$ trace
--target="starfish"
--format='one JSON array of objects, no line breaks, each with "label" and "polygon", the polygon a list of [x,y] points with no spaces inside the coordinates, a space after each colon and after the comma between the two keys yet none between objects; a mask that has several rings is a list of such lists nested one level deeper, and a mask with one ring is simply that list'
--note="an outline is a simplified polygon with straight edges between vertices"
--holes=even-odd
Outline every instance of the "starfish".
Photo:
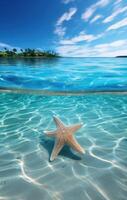
[{"label": "starfish", "polygon": [[53,150],[51,154],[50,161],[53,161],[57,156],[65,144],[69,145],[71,147],[75,150],[79,152],[80,153],[84,153],[85,151],[78,143],[74,137],[73,136],[74,132],[76,132],[80,127],[81,129],[82,124],[75,124],[70,126],[66,126],[58,117],[54,116],[53,117],[53,118],[57,128],[57,130],[53,131],[45,131],[46,135],[50,137],[56,137],[55,142]]}]

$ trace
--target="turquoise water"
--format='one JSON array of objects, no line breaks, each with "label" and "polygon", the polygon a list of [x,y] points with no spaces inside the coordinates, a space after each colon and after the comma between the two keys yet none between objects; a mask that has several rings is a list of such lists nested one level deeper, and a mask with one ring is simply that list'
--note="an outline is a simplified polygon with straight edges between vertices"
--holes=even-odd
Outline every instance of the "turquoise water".
[{"label": "turquoise water", "polygon": [[[126,200],[127,192],[127,95],[121,91],[126,91],[126,73],[127,59],[103,59],[96,58],[96,67],[94,61],[89,59],[72,59],[72,66],[71,59],[53,60],[46,61],[36,60],[34,63],[29,60],[25,61],[1,60],[0,68],[1,80],[0,85],[2,89],[0,95],[0,199],[3,200],[46,200],[78,200]],[[54,140],[45,136],[44,131],[55,129],[55,125],[52,118],[53,114],[59,116],[65,124],[83,123],[83,127],[76,132],[75,137],[81,145],[86,151],[85,155],[81,155],[68,147],[69,146],[65,146],[55,161],[49,163],[49,158],[54,144]],[[42,95],[32,94],[33,90],[45,90],[49,91],[48,95]],[[98,91],[110,91],[114,90],[117,92],[107,93],[97,93],[85,94],[85,90]],[[34,83],[43,77],[47,86],[42,84],[42,88]],[[50,91],[65,91],[62,96],[57,95],[51,95]],[[27,76],[32,78],[30,83],[26,85]],[[77,91],[79,91],[78,95],[71,95],[71,91]],[[24,89],[31,92],[31,94],[22,94]],[[59,83],[65,84],[67,86],[58,88]],[[78,82],[82,83],[80,89],[78,87]],[[80,91],[84,91],[84,93],[80,97]],[[58,84],[54,86],[54,79]],[[106,71],[108,75],[104,78]],[[5,77],[12,77],[7,80]],[[110,84],[114,79],[115,83]],[[73,85],[72,90],[69,84]],[[81,63],[78,67],[76,63]],[[50,84],[47,82],[51,78]],[[90,80],[94,80],[92,85]],[[99,82],[100,78],[104,80]],[[107,84],[104,84],[107,79]],[[69,64],[64,65],[65,62]],[[69,65],[71,69],[68,69]]]},{"label": "turquoise water", "polygon": [[14,88],[23,89],[53,91],[80,91],[78,92],[85,91],[110,91],[114,90],[127,91],[127,58],[59,58],[61,59],[48,60],[34,59],[14,60],[10,59],[6,60],[0,60],[0,88]]}]

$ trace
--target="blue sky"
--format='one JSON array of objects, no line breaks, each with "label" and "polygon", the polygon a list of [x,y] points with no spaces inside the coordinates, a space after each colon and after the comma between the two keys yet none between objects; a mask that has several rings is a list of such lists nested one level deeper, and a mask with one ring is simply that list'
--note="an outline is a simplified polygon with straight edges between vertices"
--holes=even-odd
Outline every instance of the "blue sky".
[{"label": "blue sky", "polygon": [[52,49],[56,51],[61,55],[66,56],[76,56],[80,57],[91,56],[106,56],[127,55],[127,0],[21,0],[0,0],[0,47],[1,49],[5,47],[10,48],[16,47],[19,48],[38,48],[46,50],[48,49]]}]

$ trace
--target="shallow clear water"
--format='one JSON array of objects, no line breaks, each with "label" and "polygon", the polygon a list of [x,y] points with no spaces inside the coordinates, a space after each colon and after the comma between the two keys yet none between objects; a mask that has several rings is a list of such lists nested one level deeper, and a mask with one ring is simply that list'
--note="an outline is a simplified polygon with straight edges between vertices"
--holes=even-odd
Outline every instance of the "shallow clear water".
[{"label": "shallow clear water", "polygon": [[[0,60],[0,85],[1,89],[0,98],[0,200],[40,200],[44,199],[49,200],[78,200],[126,200],[127,192],[127,95],[123,91],[127,91],[127,66],[127,59],[106,58],[78,59],[70,59],[52,60],[21,60]],[[66,146],[65,146],[55,161],[49,163],[49,158],[54,144],[54,140],[45,136],[44,131],[56,129],[52,118],[53,114],[59,116],[66,125],[83,122],[83,127],[74,135],[86,152],[83,156]],[[87,94],[83,91],[113,91],[117,93],[95,93]],[[64,91],[63,96],[55,95],[51,95],[51,91]],[[49,91],[48,96],[40,95],[35,94],[39,91]],[[22,94],[25,88],[29,94]],[[78,96],[74,95],[76,91],[79,91]],[[73,96],[69,95],[73,91]],[[20,89],[16,95],[17,89]],[[34,96],[32,93],[34,89]]]},{"label": "shallow clear water", "polygon": [[[123,95],[102,95],[70,96],[66,97],[54,96],[40,96],[34,95],[6,94],[0,94],[0,103],[1,107],[0,114],[0,184],[0,199],[5,199],[14,200],[21,199],[25,200],[29,199],[34,200],[51,199],[84,200],[100,200],[104,199],[111,200],[125,200],[127,195],[127,96]],[[44,130],[50,130],[55,128],[55,127],[52,117],[54,114],[59,116],[67,124],[72,124],[78,122],[83,122],[84,125],[75,135],[78,141],[86,150],[86,154],[81,155],[66,147],[62,150],[60,154],[54,162],[49,162],[49,158],[54,142],[52,139],[48,138],[44,135]]]}]

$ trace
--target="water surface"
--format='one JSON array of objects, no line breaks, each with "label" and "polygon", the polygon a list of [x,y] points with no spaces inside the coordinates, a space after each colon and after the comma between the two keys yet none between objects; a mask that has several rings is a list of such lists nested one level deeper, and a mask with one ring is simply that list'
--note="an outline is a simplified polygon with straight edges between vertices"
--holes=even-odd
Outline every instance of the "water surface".
[{"label": "water surface", "polygon": [[[127,89],[127,59],[105,58],[85,58],[79,59],[63,58],[59,60],[11,60],[13,59],[0,60],[0,151],[0,200],[40,200],[44,199],[49,200],[106,200],[126,200],[127,194],[127,97],[126,93]],[[83,122],[83,126],[75,135],[76,139],[86,151],[86,154],[82,155],[65,146],[55,161],[49,163],[49,158],[54,144],[54,140],[45,136],[44,130],[52,130],[56,128],[52,118],[53,114],[59,116],[66,125]],[[48,90],[48,96],[44,95],[37,95],[37,93],[43,93]],[[62,93],[62,96],[57,95]]]},{"label": "water surface", "polygon": [[127,91],[127,58],[68,58],[48,59],[50,60],[44,59],[29,59],[0,59],[0,88],[13,88],[34,90],[57,91],[114,91]]}]

